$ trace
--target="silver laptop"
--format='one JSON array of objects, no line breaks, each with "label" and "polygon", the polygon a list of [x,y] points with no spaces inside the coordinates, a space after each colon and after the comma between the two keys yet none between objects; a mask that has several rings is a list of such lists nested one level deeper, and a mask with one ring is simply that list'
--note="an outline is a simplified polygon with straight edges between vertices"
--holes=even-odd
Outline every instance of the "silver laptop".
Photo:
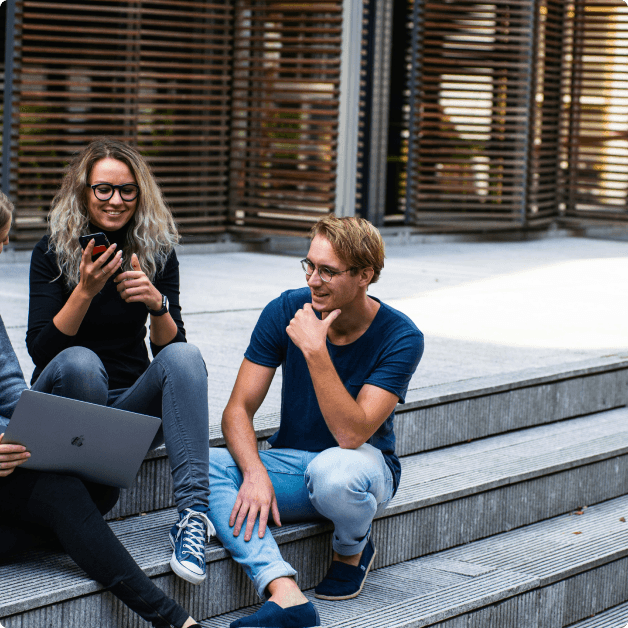
[{"label": "silver laptop", "polygon": [[21,467],[32,469],[72,474],[87,480],[128,489],[134,480],[141,464],[161,424],[158,418],[25,389],[22,393],[5,433],[2,443],[17,443],[25,446],[32,456]]}]

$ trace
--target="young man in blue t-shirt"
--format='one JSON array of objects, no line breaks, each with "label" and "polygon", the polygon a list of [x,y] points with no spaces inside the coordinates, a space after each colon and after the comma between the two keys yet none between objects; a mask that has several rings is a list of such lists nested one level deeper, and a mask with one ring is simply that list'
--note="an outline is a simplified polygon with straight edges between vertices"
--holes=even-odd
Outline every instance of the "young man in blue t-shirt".
[{"label": "young man in blue t-shirt", "polygon": [[[401,466],[395,452],[393,420],[396,403],[403,402],[409,382],[423,353],[423,336],[409,318],[367,294],[368,286],[378,280],[384,261],[384,246],[380,233],[365,219],[327,217],[320,220],[312,229],[309,254],[302,262],[309,287],[285,292],[264,309],[255,328],[221,423],[228,449],[210,450],[210,514],[220,540],[251,578],[260,596],[269,599],[256,614],[235,621],[230,626],[277,626],[299,628],[320,625],[318,613],[296,585],[296,572],[282,557],[266,523],[270,514],[276,524],[325,518],[334,524],[332,565],[315,591],[316,597],[335,601],[358,596],[376,553],[370,535],[373,518],[386,507],[398,487]],[[281,364],[283,377],[280,429],[268,440],[273,449],[259,452],[252,419],[265,397],[276,370]]]}]

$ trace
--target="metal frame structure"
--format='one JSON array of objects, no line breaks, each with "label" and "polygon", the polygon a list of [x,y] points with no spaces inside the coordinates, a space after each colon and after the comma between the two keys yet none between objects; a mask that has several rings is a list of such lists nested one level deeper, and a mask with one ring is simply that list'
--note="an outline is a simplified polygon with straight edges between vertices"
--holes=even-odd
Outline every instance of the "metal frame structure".
[{"label": "metal frame structure", "polygon": [[358,136],[360,97],[360,64],[362,37],[362,23],[363,11],[362,0],[345,0],[343,4],[343,41],[341,63],[338,153],[336,184],[336,193],[335,212],[337,216],[355,216]]},{"label": "metal frame structure", "polygon": [[359,140],[357,153],[358,171],[356,202],[356,210],[374,224],[380,226],[384,225],[386,210],[386,194],[387,176],[391,63],[393,14],[394,4],[392,0],[364,0],[363,15],[363,39],[360,69],[361,87],[359,130]]},{"label": "metal frame structure", "polygon": [[6,0],[6,27],[5,50],[4,86],[3,103],[3,136],[1,182],[1,187],[5,194],[11,196],[11,154],[13,149],[12,134],[13,90],[14,62],[14,57],[15,39],[14,35],[15,17],[15,4],[16,0]]}]

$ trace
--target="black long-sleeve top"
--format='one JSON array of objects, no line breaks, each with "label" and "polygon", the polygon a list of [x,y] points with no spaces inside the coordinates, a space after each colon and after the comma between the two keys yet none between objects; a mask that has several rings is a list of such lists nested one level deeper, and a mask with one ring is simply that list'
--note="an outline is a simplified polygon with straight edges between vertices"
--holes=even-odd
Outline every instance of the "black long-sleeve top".
[{"label": "black long-sleeve top", "polygon": [[[110,390],[130,387],[146,369],[150,363],[145,340],[148,311],[143,303],[126,303],[117,291],[117,284],[110,277],[102,290],[93,299],[76,335],[68,336],[56,328],[52,320],[65,304],[71,293],[62,277],[57,278],[59,271],[54,250],[49,251],[49,236],[44,236],[33,250],[30,268],[30,292],[28,326],[26,340],[28,351],[36,366],[30,384],[35,382],[43,369],[58,353],[69,347],[78,346],[89,348],[99,356],[108,374]],[[163,268],[159,270],[153,282],[156,288],[168,297],[170,313],[178,328],[177,334],[171,342],[186,342],[179,298],[179,265],[176,255],[173,250]],[[116,242],[120,250],[126,235],[126,228],[114,232],[105,232],[111,244]],[[163,348],[150,342],[153,357]]]}]

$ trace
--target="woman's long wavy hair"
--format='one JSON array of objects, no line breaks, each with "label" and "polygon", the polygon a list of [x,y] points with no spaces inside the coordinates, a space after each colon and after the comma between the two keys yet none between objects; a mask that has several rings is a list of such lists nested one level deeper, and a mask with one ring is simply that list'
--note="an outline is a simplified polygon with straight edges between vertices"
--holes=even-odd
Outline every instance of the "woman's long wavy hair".
[{"label": "woman's long wavy hair", "polygon": [[135,148],[114,139],[103,137],[94,140],[76,156],[69,165],[60,187],[52,202],[49,215],[50,249],[55,251],[60,272],[70,290],[79,283],[79,269],[82,252],[78,237],[89,233],[89,216],[86,203],[87,195],[92,193],[89,183],[92,170],[97,161],[106,158],[113,158],[127,165],[140,189],[135,213],[131,219],[123,249],[126,269],[130,269],[131,254],[136,253],[142,269],[152,281],[179,240],[179,236],[171,213],[146,161]]},{"label": "woman's long wavy hair", "polygon": [[14,205],[6,195],[0,190],[0,230],[4,229],[7,225],[11,222],[14,210]]}]

